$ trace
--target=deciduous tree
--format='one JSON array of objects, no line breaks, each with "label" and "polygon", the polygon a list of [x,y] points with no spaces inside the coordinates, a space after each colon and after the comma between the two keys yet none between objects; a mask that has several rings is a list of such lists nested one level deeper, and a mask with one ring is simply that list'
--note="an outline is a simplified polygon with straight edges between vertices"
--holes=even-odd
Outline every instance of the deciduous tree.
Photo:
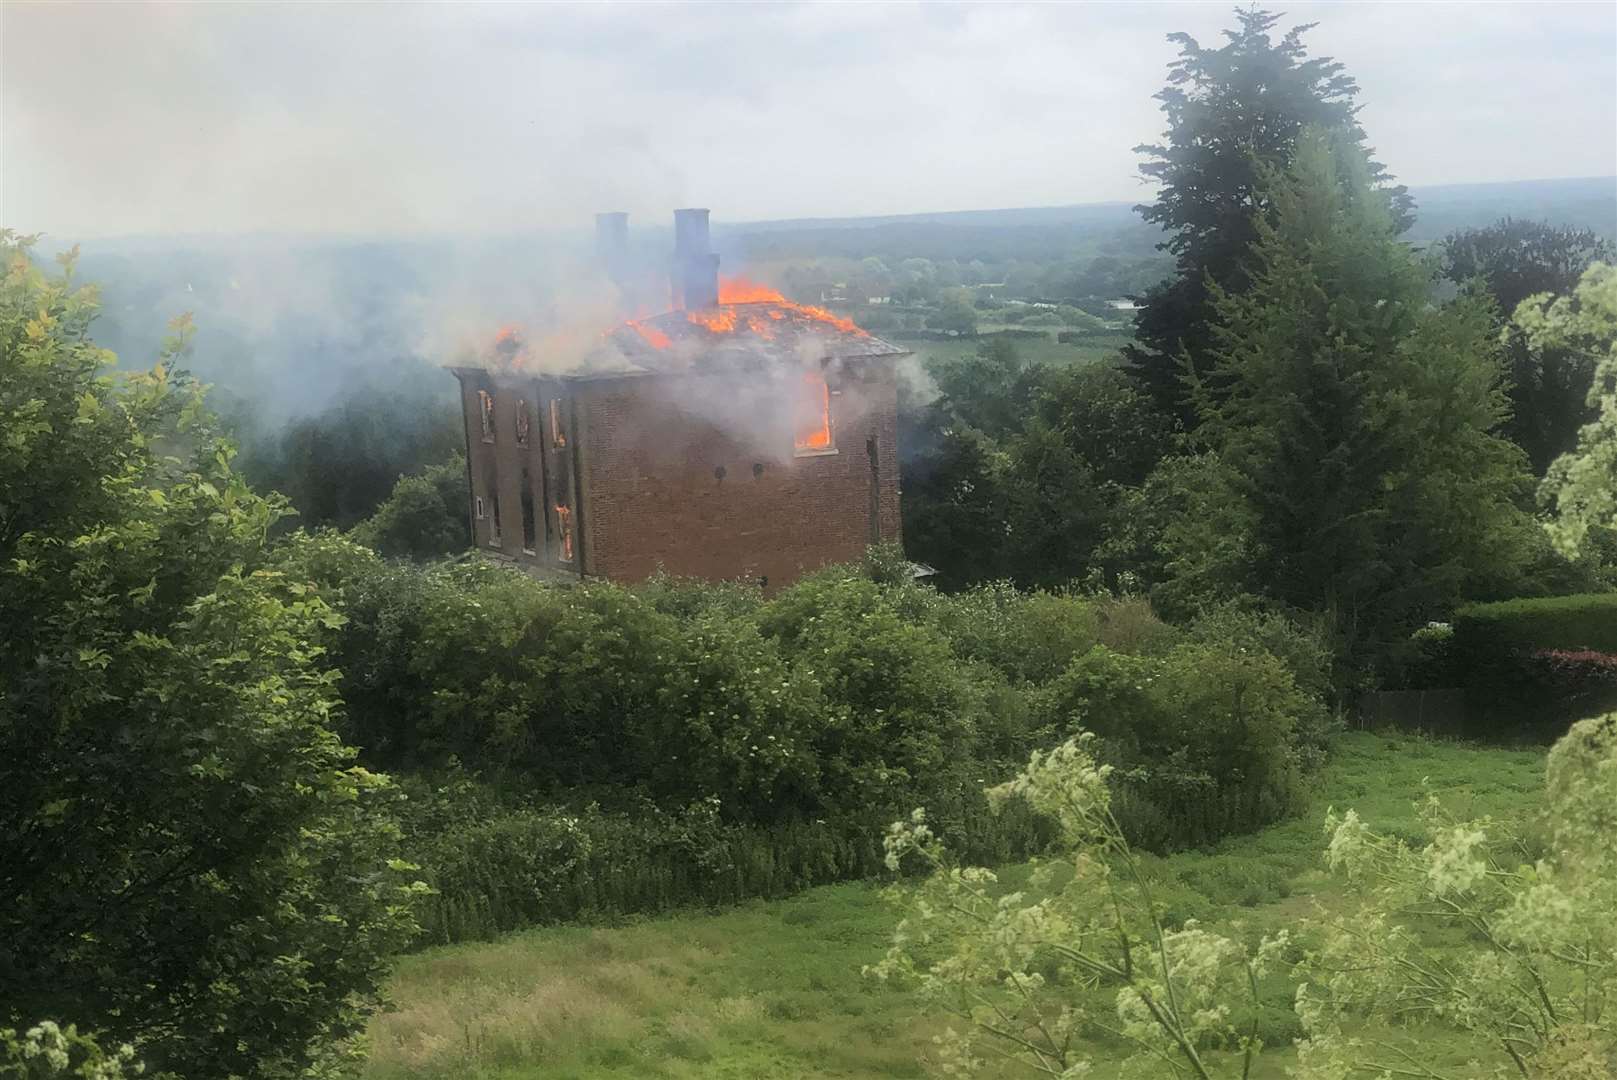
[{"label": "deciduous tree", "polygon": [[311,588],[262,568],[267,531],[285,512],[284,500],[253,494],[231,466],[232,449],[213,432],[198,385],[175,368],[186,343],[185,322],[155,368],[116,377],[105,370],[114,358],[90,339],[95,290],[73,286],[71,256],[62,276],[48,276],[31,260],[27,241],[0,233],[0,611],[0,712],[0,1025],[26,1030],[47,1018],[133,1044],[147,1064],[190,1077],[292,1077],[339,1056],[361,1030],[392,955],[412,933],[408,868],[394,862],[388,781],[359,767],[328,726],[335,710],[334,677],[314,643],[319,626],[339,618]]},{"label": "deciduous tree", "polygon": [[[1612,261],[1612,245],[1592,230],[1505,218],[1490,226],[1453,232],[1442,243],[1443,276],[1467,288],[1479,287],[1497,303],[1501,320],[1508,320],[1523,301],[1536,294],[1570,295],[1591,263]],[[1527,452],[1536,474],[1543,475],[1552,461],[1575,445],[1579,428],[1594,417],[1585,400],[1593,365],[1592,357],[1582,350],[1546,343],[1530,344],[1524,332],[1506,322],[1503,341],[1512,411],[1504,432]]]},{"label": "deciduous tree", "polygon": [[1517,309],[1516,322],[1534,347],[1572,350],[1593,359],[1593,373],[1586,400],[1595,418],[1580,430],[1576,449],[1554,461],[1542,486],[1543,498],[1554,505],[1556,516],[1551,526],[1552,540],[1569,556],[1577,553],[1592,527],[1617,528],[1617,268],[1598,263],[1586,271],[1573,294],[1553,300],[1548,294],[1530,298]]}]

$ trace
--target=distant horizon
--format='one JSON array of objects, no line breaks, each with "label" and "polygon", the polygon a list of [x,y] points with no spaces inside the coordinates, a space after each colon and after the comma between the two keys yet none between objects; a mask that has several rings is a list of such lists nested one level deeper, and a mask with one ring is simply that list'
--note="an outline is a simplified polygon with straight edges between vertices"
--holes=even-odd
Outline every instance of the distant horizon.
[{"label": "distant horizon", "polygon": [[[372,236],[535,232],[584,221],[601,208],[660,216],[669,206],[710,205],[731,223],[907,216],[917,207],[990,208],[1133,204],[1151,197],[1135,146],[1159,142],[1167,122],[1156,99],[1181,48],[1168,35],[1185,32],[1212,49],[1236,20],[1228,6],[1200,3],[984,4],[516,5],[494,4],[330,5],[7,2],[0,40],[0,222],[61,237],[238,234]],[[1417,188],[1602,176],[1617,158],[1617,5],[1577,3],[1373,4],[1297,2],[1277,6],[1276,37],[1301,24],[1309,57],[1335,59],[1358,85],[1359,117],[1376,158],[1400,181]]]},{"label": "distant horizon", "polygon": [[[582,233],[593,229],[593,212],[611,212],[617,208],[605,206],[574,220],[537,229],[429,230],[410,232],[308,232],[261,230],[82,234],[61,239],[69,243],[103,242],[264,240],[347,243],[462,238],[470,240],[510,238],[514,236]],[[899,221],[969,215],[1072,210],[1091,208],[1133,208],[1148,200],[1105,199],[1088,201],[1034,205],[1009,205],[917,210],[894,213],[746,219],[725,219],[720,206],[707,207],[715,214],[712,222],[715,232],[743,231],[762,226],[811,228],[826,223],[873,221]],[[1617,173],[1606,175],[1531,178],[1527,179],[1467,181],[1408,186],[1420,210],[1418,194],[1441,191],[1534,185],[1610,183],[1615,226],[1617,222]],[[672,204],[659,215],[630,214],[631,229],[671,230]],[[45,243],[57,238],[52,232],[41,232]],[[29,233],[9,221],[0,225]]]}]

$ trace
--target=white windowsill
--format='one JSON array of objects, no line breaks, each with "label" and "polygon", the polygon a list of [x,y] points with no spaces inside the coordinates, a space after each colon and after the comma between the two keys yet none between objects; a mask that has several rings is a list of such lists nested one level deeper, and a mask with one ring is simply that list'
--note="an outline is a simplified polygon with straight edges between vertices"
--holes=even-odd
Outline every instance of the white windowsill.
[{"label": "white windowsill", "polygon": [[832,456],[840,454],[840,450],[834,447],[825,449],[794,449],[794,457],[811,457]]}]

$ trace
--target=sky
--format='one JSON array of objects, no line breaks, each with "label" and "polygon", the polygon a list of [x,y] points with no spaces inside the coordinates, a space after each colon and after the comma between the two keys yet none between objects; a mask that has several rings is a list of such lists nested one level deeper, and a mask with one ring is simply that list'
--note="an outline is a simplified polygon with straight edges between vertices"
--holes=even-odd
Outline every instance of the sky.
[{"label": "sky", "polygon": [[[4,0],[0,15],[0,224],[60,238],[179,233],[406,234],[576,228],[605,208],[663,222],[672,206],[709,205],[717,222],[1068,204],[1148,198],[1132,146],[1157,139],[1164,125],[1153,98],[1176,51],[1165,35],[1182,30],[1209,44],[1232,22],[1229,4],[476,4],[34,4]],[[1361,84],[1362,121],[1380,158],[1405,184],[1418,185],[1617,174],[1617,3],[1277,4],[1287,22],[1319,22],[1307,39],[1314,54],[1334,55]]]}]

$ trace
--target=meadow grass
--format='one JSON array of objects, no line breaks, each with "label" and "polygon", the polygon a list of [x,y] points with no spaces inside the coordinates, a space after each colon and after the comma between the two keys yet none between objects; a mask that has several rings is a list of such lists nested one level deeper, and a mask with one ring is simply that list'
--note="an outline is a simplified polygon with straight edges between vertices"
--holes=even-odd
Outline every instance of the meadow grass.
[{"label": "meadow grass", "polygon": [[[516,933],[495,942],[436,948],[404,958],[390,986],[395,1006],[372,1021],[367,1079],[450,1077],[575,1080],[634,1077],[695,1078],[916,1077],[940,1023],[918,1013],[907,991],[860,976],[860,966],[879,959],[896,918],[871,882],[817,888],[786,900],[752,902],[724,912],[680,914],[609,927],[559,926]],[[1528,814],[1541,786],[1543,751],[1480,748],[1413,737],[1359,733],[1341,735],[1305,815],[1244,838],[1148,861],[1173,918],[1242,924],[1253,932],[1290,925],[1340,898],[1321,864],[1325,808],[1355,808],[1373,826],[1419,841],[1422,830],[1411,803],[1430,788],[1458,812],[1510,821]],[[1264,1032],[1272,1044],[1284,1045],[1296,1031],[1281,982]],[[1458,1063],[1467,1057],[1466,1045],[1435,1031],[1431,1042]],[[1284,1055],[1268,1056],[1254,1078],[1283,1077]],[[1026,870],[1007,866],[1001,876],[1013,884]]]},{"label": "meadow grass", "polygon": [[[1129,332],[1100,333],[1086,336],[1076,343],[1066,344],[1056,341],[1056,330],[1049,330],[1043,338],[1019,338],[1011,340],[1018,354],[1024,361],[1059,366],[1096,361],[1116,356],[1124,346],[1134,339]],[[980,338],[959,338],[942,341],[918,341],[895,338],[895,343],[912,350],[922,359],[945,358],[956,359],[975,355],[982,342]],[[1002,329],[1015,327],[983,326],[984,330]]]}]

